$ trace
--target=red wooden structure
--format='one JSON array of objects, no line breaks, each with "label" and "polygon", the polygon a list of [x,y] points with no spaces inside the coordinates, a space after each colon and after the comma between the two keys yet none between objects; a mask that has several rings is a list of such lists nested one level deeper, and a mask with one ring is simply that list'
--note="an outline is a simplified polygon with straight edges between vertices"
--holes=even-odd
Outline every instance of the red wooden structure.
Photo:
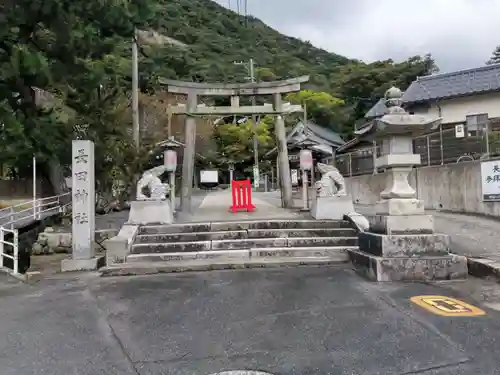
[{"label": "red wooden structure", "polygon": [[246,211],[251,212],[256,208],[252,203],[252,188],[250,179],[238,181],[233,180],[231,185],[232,193],[232,206],[228,209],[234,213],[240,211]]}]

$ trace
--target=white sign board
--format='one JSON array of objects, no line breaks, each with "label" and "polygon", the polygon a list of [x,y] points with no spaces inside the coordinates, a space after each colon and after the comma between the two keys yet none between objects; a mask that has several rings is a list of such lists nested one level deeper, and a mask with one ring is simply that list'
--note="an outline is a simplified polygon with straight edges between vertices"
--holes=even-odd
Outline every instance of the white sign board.
[{"label": "white sign board", "polygon": [[72,258],[76,260],[79,259],[91,259],[94,255],[94,249],[93,244],[94,240],[95,220],[95,171],[94,148],[94,143],[86,140],[74,140],[72,143]]},{"label": "white sign board", "polygon": [[176,151],[172,150],[166,150],[164,153],[164,164],[167,169],[167,171],[171,172],[176,170],[177,168],[177,155]]},{"label": "white sign board", "polygon": [[313,163],[312,152],[309,150],[301,150],[300,153],[300,168],[303,170],[311,170],[313,167]]},{"label": "white sign board", "polygon": [[463,124],[459,124],[455,126],[455,137],[457,138],[461,138],[465,137],[465,126]]},{"label": "white sign board", "polygon": [[291,172],[291,177],[292,185],[297,185],[298,183],[298,170],[294,169],[292,169]]},{"label": "white sign board", "polygon": [[260,186],[259,181],[260,183],[259,168],[256,166],[254,166],[253,169],[253,174],[254,188],[258,188]]},{"label": "white sign board", "polygon": [[218,175],[218,170],[204,170],[200,171],[200,182],[203,183],[218,183],[219,180]]},{"label": "white sign board", "polygon": [[500,201],[500,161],[486,161],[481,163],[481,180],[483,201]]}]

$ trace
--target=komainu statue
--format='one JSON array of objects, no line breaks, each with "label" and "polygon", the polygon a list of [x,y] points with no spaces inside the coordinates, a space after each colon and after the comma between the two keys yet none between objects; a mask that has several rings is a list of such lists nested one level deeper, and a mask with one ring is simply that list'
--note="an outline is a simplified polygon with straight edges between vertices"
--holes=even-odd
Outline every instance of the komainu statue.
[{"label": "komainu statue", "polygon": [[342,196],[347,196],[345,181],[343,177],[338,170],[338,169],[333,166],[322,163],[317,163],[317,167],[322,175],[321,179],[316,183],[317,195],[319,197]]},{"label": "komainu statue", "polygon": [[[137,183],[137,187],[136,200],[162,200],[166,199],[170,192],[170,185],[163,183],[159,177],[166,171],[166,166],[161,165],[145,171],[142,176]],[[149,196],[145,194],[146,187],[149,192]]]}]

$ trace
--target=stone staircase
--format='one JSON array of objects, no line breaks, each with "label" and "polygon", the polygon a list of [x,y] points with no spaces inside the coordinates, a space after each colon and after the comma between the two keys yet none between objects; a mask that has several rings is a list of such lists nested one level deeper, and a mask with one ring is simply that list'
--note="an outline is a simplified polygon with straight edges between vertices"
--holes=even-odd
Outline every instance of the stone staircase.
[{"label": "stone staircase", "polygon": [[190,270],[239,268],[305,265],[336,264],[349,262],[348,250],[357,250],[357,232],[349,221],[317,220],[300,219],[296,220],[284,219],[274,220],[177,224],[169,225],[146,225],[140,227],[132,245],[125,264],[105,269],[102,274],[136,274],[166,272],[176,272]]}]

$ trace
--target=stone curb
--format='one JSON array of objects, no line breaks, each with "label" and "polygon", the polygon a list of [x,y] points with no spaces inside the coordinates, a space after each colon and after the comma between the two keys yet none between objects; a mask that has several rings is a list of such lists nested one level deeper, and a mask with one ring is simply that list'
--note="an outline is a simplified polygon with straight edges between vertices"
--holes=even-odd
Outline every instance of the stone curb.
[{"label": "stone curb", "polygon": [[267,259],[263,259],[255,261],[228,261],[216,263],[206,262],[180,262],[175,264],[172,262],[161,264],[129,264],[121,266],[116,266],[106,267],[99,270],[102,277],[116,276],[126,276],[145,275],[167,273],[176,273],[194,271],[227,270],[236,269],[265,268],[281,268],[303,266],[328,266],[333,265],[346,264],[346,261],[341,261],[327,258],[289,259],[277,259],[275,258],[271,260]]},{"label": "stone curb", "polygon": [[500,281],[500,262],[493,260],[485,258],[481,258],[467,257],[468,273],[473,276],[483,278],[489,277],[493,277],[499,281]]},{"label": "stone curb", "polygon": [[37,271],[27,271],[26,273],[22,274],[15,274],[9,270],[4,269],[0,269],[0,272],[18,280],[24,283],[29,284],[35,283],[43,279],[45,277],[44,276],[41,272]]}]

